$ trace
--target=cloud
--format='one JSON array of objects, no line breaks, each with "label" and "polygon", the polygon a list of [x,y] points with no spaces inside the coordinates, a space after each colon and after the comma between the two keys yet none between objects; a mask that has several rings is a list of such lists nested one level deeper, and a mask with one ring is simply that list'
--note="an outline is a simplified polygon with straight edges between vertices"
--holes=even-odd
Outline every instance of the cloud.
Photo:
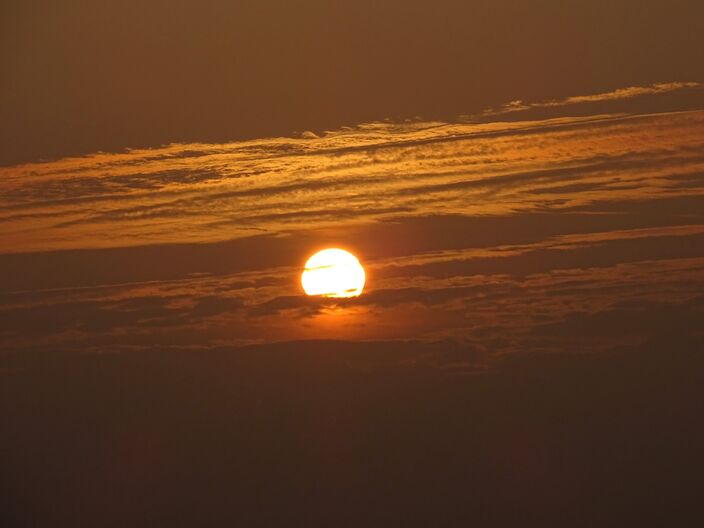
[{"label": "cloud", "polygon": [[612,91],[586,95],[572,96],[561,99],[536,102],[525,102],[521,100],[515,100],[505,104],[498,109],[490,109],[484,112],[483,116],[493,116],[539,108],[545,108],[562,107],[587,103],[596,103],[629,99],[637,97],[659,95],[689,89],[701,89],[704,85],[698,82],[664,82],[662,83],[655,83],[648,86],[634,86],[616,89]]},{"label": "cloud", "polygon": [[[87,351],[136,349],[173,343],[192,348],[322,337],[345,339],[465,339],[490,355],[557,349],[567,341],[534,332],[536,328],[562,323],[566,313],[599,314],[618,299],[684,303],[688,290],[702,283],[702,191],[698,183],[704,170],[704,111],[663,109],[671,94],[696,94],[697,86],[669,84],[566,99],[566,105],[554,104],[552,116],[503,122],[374,122],[305,138],[272,138],[222,144],[187,144],[0,168],[0,308],[5,315],[2,348],[17,350],[58,347]],[[347,303],[325,304],[303,296],[299,284],[301,264],[316,248],[343,245],[359,256],[369,272],[365,295]],[[576,117],[555,114],[579,104],[590,111]],[[650,112],[628,111],[627,102],[637,100],[652,107]],[[606,114],[588,100],[614,105]]]},{"label": "cloud", "polygon": [[594,338],[601,337],[635,337],[641,340],[646,340],[655,336],[672,335],[700,335],[704,332],[698,328],[698,323],[704,315],[704,296],[695,296],[679,304],[663,301],[621,301],[604,310],[595,313],[579,312],[568,313],[561,321],[538,326],[532,331],[537,335],[544,335],[575,340],[580,340],[586,337]]},{"label": "cloud", "polygon": [[[314,139],[278,138],[221,144],[181,145],[2,168],[3,192],[0,202],[0,253],[193,242],[206,243],[250,236],[253,230],[269,233],[285,233],[294,221],[301,231],[340,223],[329,211],[339,209],[348,222],[374,222],[401,211],[414,216],[436,215],[447,209],[468,214],[499,214],[522,209],[559,206],[554,198],[541,195],[541,189],[568,179],[601,193],[572,192],[565,202],[612,200],[647,179],[664,193],[686,193],[672,178],[702,169],[701,111],[632,115],[623,112],[497,123],[438,122],[376,123],[331,132]],[[664,85],[656,88],[655,99],[669,93]],[[491,208],[487,207],[486,194],[491,192]]]}]

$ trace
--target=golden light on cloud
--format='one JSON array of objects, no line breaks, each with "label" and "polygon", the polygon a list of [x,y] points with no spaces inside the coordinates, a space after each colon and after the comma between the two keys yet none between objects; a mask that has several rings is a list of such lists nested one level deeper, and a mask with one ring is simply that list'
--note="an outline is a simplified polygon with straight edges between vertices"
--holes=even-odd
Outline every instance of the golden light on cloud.
[{"label": "golden light on cloud", "polygon": [[316,253],[308,259],[301,277],[302,286],[307,295],[340,298],[354,297],[361,294],[365,283],[365,271],[357,258],[347,251],[336,248],[327,248]]}]

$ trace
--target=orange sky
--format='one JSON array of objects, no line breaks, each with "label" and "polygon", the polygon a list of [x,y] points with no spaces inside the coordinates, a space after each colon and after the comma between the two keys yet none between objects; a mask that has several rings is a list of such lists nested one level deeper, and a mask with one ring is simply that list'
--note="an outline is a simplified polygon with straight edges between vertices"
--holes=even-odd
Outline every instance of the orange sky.
[{"label": "orange sky", "polygon": [[[700,526],[704,427],[704,6],[701,0],[120,0],[3,0],[0,4],[0,527],[441,527],[513,527]],[[324,247],[342,247],[356,254],[366,269],[364,294],[344,300],[304,296],[299,279],[307,258]]]}]

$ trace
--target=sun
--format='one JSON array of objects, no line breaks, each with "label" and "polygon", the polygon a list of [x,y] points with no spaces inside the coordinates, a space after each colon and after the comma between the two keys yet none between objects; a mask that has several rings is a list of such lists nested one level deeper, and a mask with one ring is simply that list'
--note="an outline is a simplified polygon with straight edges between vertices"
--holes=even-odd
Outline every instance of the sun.
[{"label": "sun", "polygon": [[327,248],[316,253],[308,259],[301,277],[302,286],[307,295],[340,298],[354,297],[361,294],[365,283],[365,271],[357,258],[346,250],[335,248]]}]

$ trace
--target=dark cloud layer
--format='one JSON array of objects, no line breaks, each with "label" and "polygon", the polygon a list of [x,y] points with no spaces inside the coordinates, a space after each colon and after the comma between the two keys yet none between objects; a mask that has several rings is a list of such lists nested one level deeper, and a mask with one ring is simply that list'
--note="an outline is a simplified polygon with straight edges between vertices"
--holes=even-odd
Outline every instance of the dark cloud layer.
[{"label": "dark cloud layer", "polygon": [[[200,523],[287,526],[291,524],[355,526],[364,525],[444,526],[480,522],[486,526],[566,523],[575,526],[689,523],[698,511],[702,440],[702,339],[666,331],[642,346],[613,349],[601,354],[526,354],[487,367],[475,350],[448,342],[303,342],[201,352],[156,349],[130,356],[19,355],[7,361],[0,388],[4,433],[0,439],[3,456],[1,517],[5,525],[191,526]],[[462,363],[464,370],[442,368]]]}]

